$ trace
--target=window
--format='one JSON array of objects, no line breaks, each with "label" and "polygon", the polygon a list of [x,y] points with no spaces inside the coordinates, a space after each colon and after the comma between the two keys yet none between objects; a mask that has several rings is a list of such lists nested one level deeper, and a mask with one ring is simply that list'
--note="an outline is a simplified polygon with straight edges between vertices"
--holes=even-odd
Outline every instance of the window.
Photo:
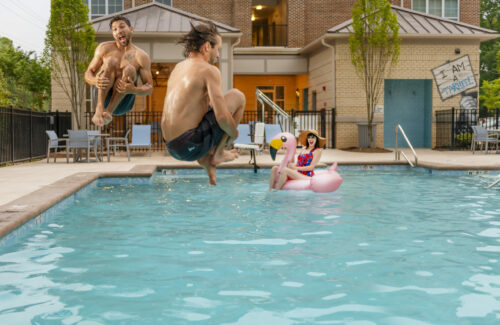
[{"label": "window", "polygon": [[412,0],[412,6],[413,10],[419,11],[424,13],[458,21],[459,17],[459,0]]},{"label": "window", "polygon": [[85,0],[85,4],[88,6],[90,19],[95,19],[100,17],[118,12],[123,10],[123,0]]},{"label": "window", "polygon": [[172,0],[156,0],[154,1],[165,5],[172,6]]},{"label": "window", "polygon": [[252,0],[252,13],[251,17],[252,27],[252,46],[282,46],[284,47],[288,45],[288,29],[287,20],[288,5],[287,0],[280,0],[266,1]]}]

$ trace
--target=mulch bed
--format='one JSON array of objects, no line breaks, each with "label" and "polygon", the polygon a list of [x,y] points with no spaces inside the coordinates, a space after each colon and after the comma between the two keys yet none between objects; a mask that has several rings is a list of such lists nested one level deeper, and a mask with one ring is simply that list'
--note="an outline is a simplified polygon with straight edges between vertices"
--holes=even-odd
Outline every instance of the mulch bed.
[{"label": "mulch bed", "polygon": [[371,153],[389,153],[394,151],[382,148],[363,148],[353,147],[350,147],[346,148],[341,148],[340,150],[352,152]]}]

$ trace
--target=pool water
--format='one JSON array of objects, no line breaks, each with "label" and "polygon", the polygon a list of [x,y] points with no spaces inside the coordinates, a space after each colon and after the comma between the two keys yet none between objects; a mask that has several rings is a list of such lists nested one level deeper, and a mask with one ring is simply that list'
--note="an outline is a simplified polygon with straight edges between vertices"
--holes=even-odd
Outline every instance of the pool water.
[{"label": "pool water", "polygon": [[218,171],[218,187],[208,186],[207,178],[202,171],[181,170],[155,174],[151,179],[101,179],[45,213],[0,243],[0,324],[348,324],[499,324],[500,318],[500,188],[485,189],[495,178],[490,175],[463,175],[431,173],[424,169],[413,170],[397,168],[393,170],[340,170],[345,182],[337,192],[326,194],[307,192],[267,192],[269,170],[256,173],[246,170]]}]

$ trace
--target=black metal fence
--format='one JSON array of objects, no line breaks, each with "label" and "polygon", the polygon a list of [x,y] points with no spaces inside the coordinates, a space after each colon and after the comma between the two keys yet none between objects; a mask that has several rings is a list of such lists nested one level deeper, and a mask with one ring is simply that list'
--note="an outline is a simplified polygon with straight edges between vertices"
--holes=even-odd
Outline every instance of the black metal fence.
[{"label": "black metal fence", "polygon": [[0,165],[45,157],[47,148],[48,139],[45,130],[55,130],[58,136],[62,137],[71,126],[71,113],[48,112],[38,112],[30,110],[23,110],[10,107],[0,107]]},{"label": "black metal fence", "polygon": [[436,148],[442,149],[461,150],[467,150],[471,147],[472,131],[471,126],[478,125],[482,125],[489,129],[498,129],[500,125],[500,109],[490,110],[481,110],[478,114],[477,110],[458,109],[453,108],[449,110],[436,111]]},{"label": "black metal fence", "polygon": [[[258,122],[262,121],[269,124],[280,124],[283,131],[289,132],[293,134],[296,130],[314,129],[318,131],[322,137],[326,137],[327,141],[326,148],[333,148],[335,144],[335,109],[330,110],[310,111],[298,111],[292,110],[287,113],[292,117],[288,120],[272,110],[261,111],[245,111],[241,123],[248,123],[252,121]],[[135,124],[140,124],[144,125],[149,124],[152,126],[152,138],[153,150],[158,151],[165,150],[161,130],[161,120],[162,112],[131,112],[122,116],[114,117],[111,123],[103,128],[102,132],[108,134],[113,137],[123,137],[130,128]],[[94,113],[86,113],[84,117],[84,122],[82,127],[86,129],[97,129],[91,120]]]},{"label": "black metal fence", "polygon": [[287,112],[291,118],[288,119],[278,114],[273,110],[245,111],[241,123],[247,123],[251,121],[262,122],[269,124],[280,124],[282,131],[296,134],[296,131],[312,129],[317,130],[321,136],[327,138],[326,147],[329,148],[335,148],[335,109],[331,109],[327,110],[323,109],[318,111],[298,111],[292,110]]}]

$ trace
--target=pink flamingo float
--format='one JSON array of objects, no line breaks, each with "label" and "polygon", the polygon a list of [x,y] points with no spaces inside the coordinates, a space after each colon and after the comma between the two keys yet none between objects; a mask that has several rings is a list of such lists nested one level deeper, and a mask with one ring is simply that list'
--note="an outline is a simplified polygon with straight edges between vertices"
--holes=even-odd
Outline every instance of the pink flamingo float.
[{"label": "pink flamingo float", "polygon": [[[339,188],[343,181],[342,177],[337,172],[337,164],[336,162],[325,170],[315,170],[315,175],[309,179],[305,180],[287,180],[281,190],[311,190],[314,192],[322,193],[333,192]],[[275,186],[278,182],[280,173],[289,163],[293,161],[296,152],[297,140],[291,133],[285,132],[276,135],[270,142],[270,153],[273,160],[275,160],[277,151],[283,146],[286,150],[285,156],[283,159],[279,167],[276,171]]]}]

